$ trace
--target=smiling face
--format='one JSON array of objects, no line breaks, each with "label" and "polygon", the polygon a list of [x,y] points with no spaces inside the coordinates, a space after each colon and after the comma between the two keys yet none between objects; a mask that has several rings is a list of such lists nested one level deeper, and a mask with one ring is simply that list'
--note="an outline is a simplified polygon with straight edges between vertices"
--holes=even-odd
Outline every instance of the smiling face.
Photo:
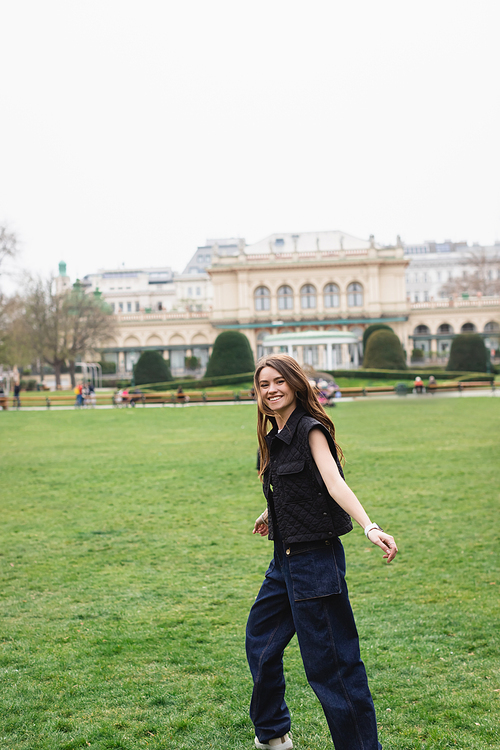
[{"label": "smiling face", "polygon": [[284,422],[289,415],[296,407],[296,399],[295,392],[278,371],[270,366],[266,366],[260,371],[258,381],[260,393],[262,400],[266,406],[281,417]]}]

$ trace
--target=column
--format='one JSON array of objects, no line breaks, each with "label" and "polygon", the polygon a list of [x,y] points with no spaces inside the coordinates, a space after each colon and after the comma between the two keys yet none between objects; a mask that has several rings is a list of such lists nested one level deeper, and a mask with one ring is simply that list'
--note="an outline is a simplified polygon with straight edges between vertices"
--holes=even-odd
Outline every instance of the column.
[{"label": "column", "polygon": [[125,371],[125,352],[123,351],[119,351],[118,354],[118,372],[120,373],[124,373]]},{"label": "column", "polygon": [[350,362],[349,349],[348,344],[343,343],[342,345],[341,343],[341,362],[342,366],[346,369],[350,369]]},{"label": "column", "polygon": [[287,347],[287,352],[289,356],[293,357],[293,346],[292,344],[288,344]]},{"label": "column", "polygon": [[337,350],[336,346],[332,346],[332,344],[329,345],[332,347],[332,367],[329,369],[335,370],[337,367],[338,362],[337,361]]},{"label": "column", "polygon": [[357,368],[359,367],[359,357],[358,344],[353,344],[354,350],[353,354],[354,356],[354,367]]},{"label": "column", "polygon": [[331,370],[334,368],[333,361],[333,347],[331,342],[326,343],[327,366],[326,370]]},{"label": "column", "polygon": [[430,343],[431,355],[431,359],[434,363],[437,359],[438,355],[438,344],[437,339],[433,338]]},{"label": "column", "polygon": [[345,288],[341,287],[340,296],[340,310],[341,314],[346,314],[348,310],[347,301],[347,292]]}]

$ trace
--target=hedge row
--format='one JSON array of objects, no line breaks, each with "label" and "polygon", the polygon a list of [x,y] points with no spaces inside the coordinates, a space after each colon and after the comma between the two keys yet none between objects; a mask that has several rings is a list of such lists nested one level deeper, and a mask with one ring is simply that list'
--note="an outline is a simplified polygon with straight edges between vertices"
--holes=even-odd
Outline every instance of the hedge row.
[{"label": "hedge row", "polygon": [[[360,378],[414,380],[417,375],[426,380],[432,374],[439,380],[483,381],[488,382],[495,376],[483,373],[455,372],[440,370],[436,368],[429,368],[429,370],[420,369],[408,370],[382,370],[370,369],[323,371],[335,377],[341,377],[353,379]],[[243,374],[220,376],[198,379],[191,378],[175,380],[163,383],[148,384],[141,386],[141,390],[158,391],[166,390],[171,391],[179,387],[200,390],[204,388],[222,385],[244,383],[253,381],[253,372]]]},{"label": "hedge row", "polygon": [[338,369],[334,371],[323,371],[330,374],[334,377],[340,377],[353,379],[358,378],[389,379],[414,380],[418,376],[425,379],[432,375],[437,379],[444,380],[450,380],[479,381],[483,380],[488,381],[494,376],[481,373],[473,373],[460,371],[456,372],[433,369],[426,370],[422,369],[406,370],[370,369],[361,369],[355,370],[344,370]]},{"label": "hedge row", "polygon": [[210,378],[194,379],[182,379],[159,383],[148,384],[141,386],[141,390],[146,390],[157,391],[178,389],[178,387],[187,388],[192,387],[197,390],[209,387],[228,384],[235,384],[253,381],[253,372],[235,375],[215,376]]}]

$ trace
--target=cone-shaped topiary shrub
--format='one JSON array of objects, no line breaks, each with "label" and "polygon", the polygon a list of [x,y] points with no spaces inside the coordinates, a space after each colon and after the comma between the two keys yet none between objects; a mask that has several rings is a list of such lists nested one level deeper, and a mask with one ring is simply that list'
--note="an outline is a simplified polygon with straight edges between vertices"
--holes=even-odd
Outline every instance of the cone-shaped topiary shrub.
[{"label": "cone-shaped topiary shrub", "polygon": [[213,351],[208,363],[205,377],[210,377],[251,372],[254,368],[254,360],[249,341],[245,335],[237,331],[225,331],[218,336],[214,344]]},{"label": "cone-shaped topiary shrub", "polygon": [[487,351],[483,340],[480,335],[472,333],[464,333],[456,336],[452,341],[449,359],[445,370],[454,370],[478,372],[486,372],[487,368]]},{"label": "cone-shaped topiary shrub", "polygon": [[149,350],[142,353],[134,368],[134,375],[136,385],[168,381],[173,380],[168,362],[164,359],[159,351]]},{"label": "cone-shaped topiary shrub", "polygon": [[380,330],[387,330],[392,331],[393,329],[389,326],[385,324],[381,323],[375,323],[370,325],[364,330],[363,335],[363,352],[365,352],[367,344],[369,338],[375,331]]},{"label": "cone-shaped topiary shrub", "polygon": [[395,370],[402,370],[406,369],[406,363],[404,353],[399,339],[392,330],[377,330],[369,337],[363,360],[363,368],[371,368]]}]

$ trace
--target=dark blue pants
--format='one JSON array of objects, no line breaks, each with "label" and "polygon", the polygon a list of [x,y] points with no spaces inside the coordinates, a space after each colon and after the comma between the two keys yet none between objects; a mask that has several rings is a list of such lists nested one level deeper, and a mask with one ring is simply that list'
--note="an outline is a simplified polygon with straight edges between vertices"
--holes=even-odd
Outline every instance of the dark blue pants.
[{"label": "dark blue pants", "polygon": [[322,705],[336,750],[382,750],[377,738],[376,717],[363,662],[360,657],[359,642],[345,581],[345,559],[343,547],[338,538],[320,542],[290,544],[284,546],[278,534],[274,544],[274,557],[249,616],[247,627],[247,656],[254,683],[250,714],[259,741],[266,744],[270,739],[282,736],[290,730],[290,715],[285,700],[285,683],[283,671],[283,651],[296,632],[308,681]]}]

